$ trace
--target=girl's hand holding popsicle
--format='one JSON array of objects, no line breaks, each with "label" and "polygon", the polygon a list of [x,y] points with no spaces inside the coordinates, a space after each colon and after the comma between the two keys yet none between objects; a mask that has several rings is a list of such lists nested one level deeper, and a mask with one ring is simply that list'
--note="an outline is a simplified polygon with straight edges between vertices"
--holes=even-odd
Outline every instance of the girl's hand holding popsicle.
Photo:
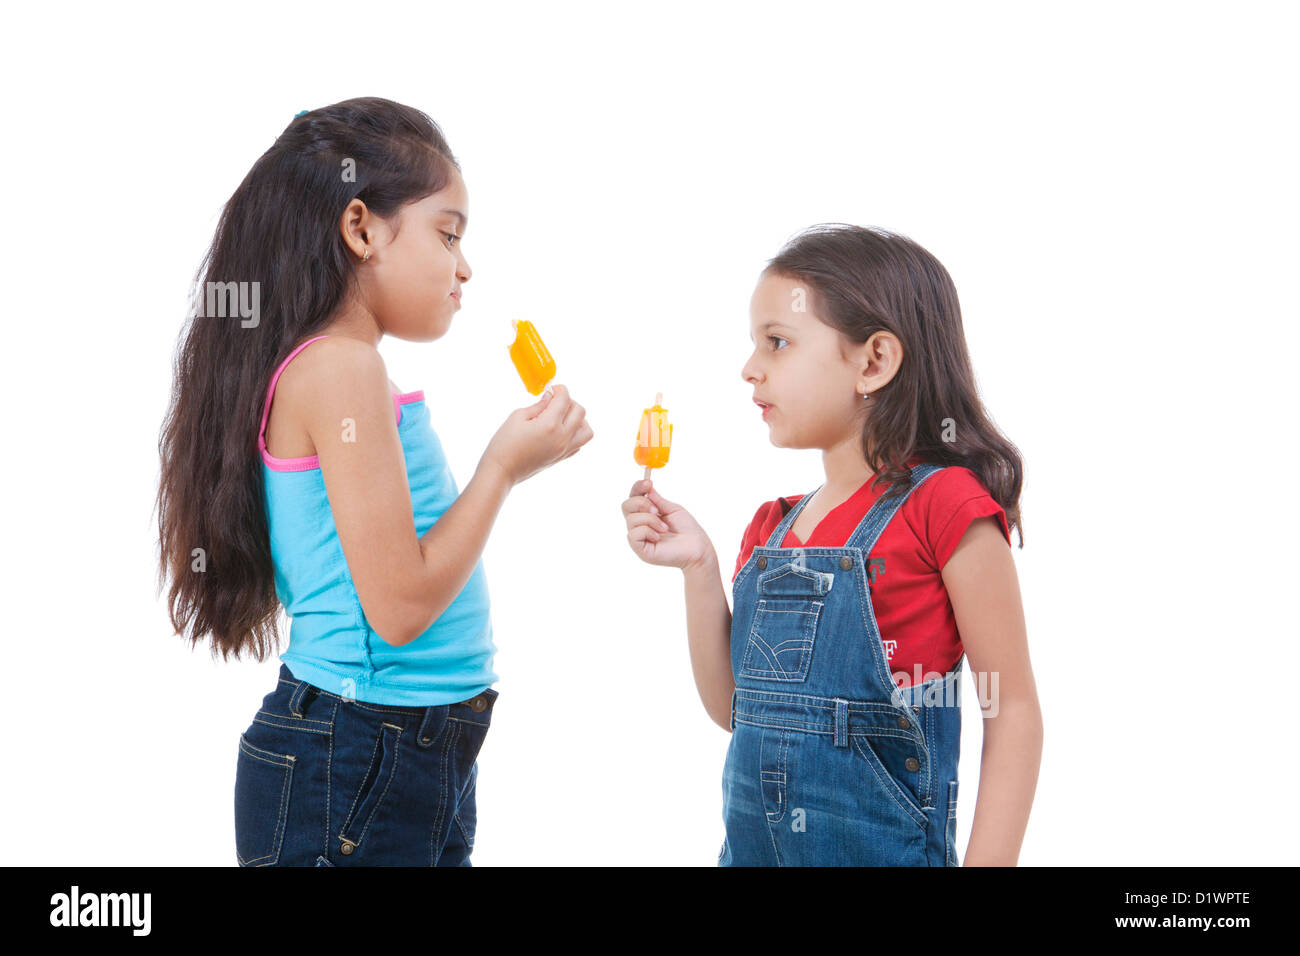
[{"label": "girl's hand holding popsicle", "polygon": [[534,395],[545,391],[540,401],[530,406],[515,410],[492,438],[479,462],[499,469],[512,487],[557,462],[572,456],[593,437],[593,431],[585,419],[585,408],[573,401],[564,385],[547,386],[555,374],[555,362],[530,323],[515,321],[517,339],[510,347],[510,355],[527,389]]},{"label": "girl's hand holding popsicle", "polygon": [[692,565],[701,565],[710,559],[717,560],[709,537],[688,511],[678,504],[663,498],[654,490],[652,480],[640,479],[632,486],[630,497],[623,502],[622,509],[628,528],[628,541],[635,554],[648,564],[685,569]]}]

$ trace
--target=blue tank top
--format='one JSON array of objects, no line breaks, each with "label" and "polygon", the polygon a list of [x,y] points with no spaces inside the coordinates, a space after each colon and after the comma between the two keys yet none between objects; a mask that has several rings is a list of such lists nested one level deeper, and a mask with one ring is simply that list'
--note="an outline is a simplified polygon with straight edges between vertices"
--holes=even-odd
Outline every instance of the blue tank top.
[{"label": "blue tank top", "polygon": [[[456,703],[476,696],[496,681],[488,589],[481,559],[461,592],[437,620],[415,640],[396,648],[372,630],[365,616],[340,543],[317,456],[277,459],[266,449],[265,432],[276,382],[289,362],[308,344],[328,336],[320,335],[299,344],[273,373],[267,392],[258,439],[263,465],[264,495],[277,596],[291,619],[289,647],[279,656],[295,677],[344,697],[380,704],[422,706]],[[423,391],[393,394],[394,409],[408,476],[416,536],[423,536],[460,494],[431,421]]]}]

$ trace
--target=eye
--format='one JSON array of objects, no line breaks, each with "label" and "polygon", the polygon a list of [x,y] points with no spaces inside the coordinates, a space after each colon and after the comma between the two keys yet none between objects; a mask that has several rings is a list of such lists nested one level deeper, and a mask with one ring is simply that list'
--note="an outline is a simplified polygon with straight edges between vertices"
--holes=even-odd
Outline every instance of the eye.
[{"label": "eye", "polygon": [[[783,337],[768,335],[767,339],[772,342],[784,342],[787,344],[789,343]],[[774,351],[777,350],[781,350],[777,347],[774,347]]]},{"label": "eye", "polygon": [[462,237],[453,233],[442,233],[447,237],[449,241],[449,245],[453,245]]}]

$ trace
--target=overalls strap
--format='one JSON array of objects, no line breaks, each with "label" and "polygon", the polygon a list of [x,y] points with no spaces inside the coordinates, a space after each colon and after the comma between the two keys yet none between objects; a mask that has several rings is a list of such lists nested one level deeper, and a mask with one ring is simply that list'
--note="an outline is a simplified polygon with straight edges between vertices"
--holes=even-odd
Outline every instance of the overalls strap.
[{"label": "overalls strap", "polygon": [[[869,554],[881,533],[907,498],[924,480],[945,466],[929,463],[924,463],[911,468],[911,486],[906,493],[888,501],[878,497],[844,546],[858,548]],[[779,549],[805,506],[824,485],[818,487],[813,493],[806,495],[791,509],[769,537],[765,547]]]},{"label": "overalls strap", "polygon": [[880,535],[911,494],[928,478],[944,467],[930,463],[924,463],[911,468],[911,484],[904,493],[892,498],[878,497],[848,540],[846,546],[860,549],[864,555],[870,555]]},{"label": "overalls strap", "polygon": [[765,546],[769,548],[781,548],[783,542],[801,511],[810,499],[820,490],[822,485],[811,494],[805,495],[787,514],[770,536]]}]

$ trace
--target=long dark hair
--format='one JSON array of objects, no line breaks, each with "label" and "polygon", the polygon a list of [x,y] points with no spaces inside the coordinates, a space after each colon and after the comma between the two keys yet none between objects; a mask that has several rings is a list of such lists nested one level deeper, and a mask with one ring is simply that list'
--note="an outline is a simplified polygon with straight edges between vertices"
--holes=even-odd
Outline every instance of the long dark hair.
[{"label": "long dark hair", "polygon": [[864,403],[868,414],[862,431],[863,460],[889,485],[884,497],[903,494],[911,479],[905,463],[915,455],[935,464],[964,466],[976,474],[1007,515],[1008,529],[1017,528],[1024,548],[1019,503],[1023,474],[1021,453],[994,425],[979,397],[966,344],[957,292],[949,273],[935,257],[910,238],[883,229],[824,222],[795,235],[764,267],[763,275],[778,275],[807,284],[807,303],[817,316],[854,343],[863,344],[877,331],[889,331],[902,342],[903,361],[895,376]]},{"label": "long dark hair", "polygon": [[[191,647],[211,635],[213,657],[250,651],[259,662],[278,648],[277,601],[257,437],[271,373],[297,344],[324,328],[352,291],[357,260],[342,239],[339,223],[345,207],[356,197],[374,214],[391,221],[403,206],[445,188],[459,166],[436,123],[420,111],[383,98],[362,96],[297,115],[249,171],[224,206],[213,239],[198,270],[190,314],[174,359],[171,399],[159,440],[161,472],[156,502],[159,525],[159,593],[170,575],[169,614],[177,635],[189,628]],[[241,309],[225,309],[238,290],[243,296]]]}]

